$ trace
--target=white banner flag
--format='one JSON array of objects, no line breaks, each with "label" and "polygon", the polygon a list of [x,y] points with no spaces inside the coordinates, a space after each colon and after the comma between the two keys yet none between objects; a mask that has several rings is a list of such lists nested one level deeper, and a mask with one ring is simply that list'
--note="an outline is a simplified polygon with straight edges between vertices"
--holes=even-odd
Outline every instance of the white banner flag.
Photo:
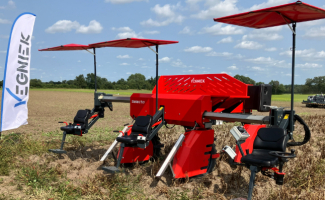
[{"label": "white banner flag", "polygon": [[32,36],[36,15],[31,13],[22,13],[15,21],[12,27],[8,46],[6,62],[5,66],[3,83],[2,94],[1,117],[1,128],[0,132],[3,131],[17,128],[22,125],[28,124],[27,120],[28,118],[28,111],[27,104],[29,97],[30,75],[31,46]]}]

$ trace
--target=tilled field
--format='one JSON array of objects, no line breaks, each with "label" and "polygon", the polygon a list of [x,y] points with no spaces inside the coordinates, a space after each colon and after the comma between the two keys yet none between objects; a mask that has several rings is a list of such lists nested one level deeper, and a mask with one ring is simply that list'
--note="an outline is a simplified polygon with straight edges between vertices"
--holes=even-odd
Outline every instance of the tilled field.
[{"label": "tilled field", "polygon": [[[152,162],[125,169],[125,173],[112,176],[100,170],[102,165],[114,165],[113,159],[109,157],[105,163],[98,161],[117,135],[112,130],[121,129],[124,124],[132,121],[129,115],[129,104],[114,103],[114,112],[106,110],[105,119],[100,119],[84,137],[68,136],[66,147],[68,155],[58,156],[46,151],[50,148],[59,147],[62,134],[59,129],[58,121],[72,122],[77,110],[93,108],[93,94],[89,93],[59,92],[31,91],[29,103],[29,124],[14,130],[3,132],[3,137],[0,143],[0,199],[231,199],[247,196],[249,178],[250,174],[248,169],[240,167],[233,169],[227,164],[227,155],[222,155],[218,160],[214,172],[204,177],[186,180],[174,180],[168,170],[160,181],[154,179],[154,175],[158,170],[161,163],[184,128],[176,126],[173,130],[163,128],[159,133],[160,140],[165,145],[162,151],[162,157],[156,162]],[[312,133],[312,138],[309,143],[301,147],[295,147],[297,158],[290,160],[285,166],[285,184],[281,187],[276,185],[274,180],[258,174],[254,191],[254,199],[325,199],[325,147],[324,143],[325,137],[324,130],[325,108],[307,108],[300,103],[295,103],[295,110],[308,124]],[[232,146],[236,143],[229,132],[234,123],[228,123],[215,127],[216,145],[218,153],[226,145]],[[297,125],[295,135],[296,140],[302,140],[303,126]],[[274,106],[290,107],[290,102],[273,102]],[[268,113],[253,113],[266,115]]]}]

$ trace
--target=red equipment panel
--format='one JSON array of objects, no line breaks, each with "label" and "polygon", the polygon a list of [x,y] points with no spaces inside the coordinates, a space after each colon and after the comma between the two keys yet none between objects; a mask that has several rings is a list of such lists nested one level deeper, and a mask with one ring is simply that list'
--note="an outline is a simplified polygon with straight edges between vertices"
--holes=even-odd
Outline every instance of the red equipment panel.
[{"label": "red equipment panel", "polygon": [[191,177],[203,174],[207,172],[207,168],[211,154],[207,153],[212,151],[212,145],[214,142],[214,129],[205,130],[196,130],[190,131],[185,133],[185,137],[184,141],[174,157],[172,167],[176,178],[182,178]]},{"label": "red equipment panel", "polygon": [[[185,95],[175,94],[171,95],[167,94],[160,94],[158,101],[158,107],[164,106],[165,110],[165,114],[164,118],[167,123],[172,124],[187,126],[194,126],[196,121],[203,128],[203,122],[208,122],[208,120],[203,120],[202,116],[205,111],[211,112],[212,106],[211,96],[201,95]],[[153,94],[147,94],[133,93],[130,99],[130,116],[133,117],[151,115],[152,117],[155,113],[156,108],[155,106],[156,96]]]},{"label": "red equipment panel", "polygon": [[[249,149],[249,153],[252,153],[253,149],[254,140],[255,140],[257,133],[260,128],[264,128],[267,126],[265,125],[257,125],[245,124],[244,127],[246,130],[250,135],[250,137],[246,139],[246,140],[241,146],[245,155],[246,155],[246,149]],[[238,147],[236,145],[236,152],[237,156],[235,157],[234,162],[239,163],[240,163],[242,156],[240,152]]]},{"label": "red equipment panel", "polygon": [[[249,98],[247,95],[248,85],[226,74],[200,74],[198,75],[177,75],[161,76],[158,81],[158,94],[176,94],[199,95],[209,95],[213,97],[222,97],[245,98]],[[155,94],[156,90],[156,86],[151,93]]]}]

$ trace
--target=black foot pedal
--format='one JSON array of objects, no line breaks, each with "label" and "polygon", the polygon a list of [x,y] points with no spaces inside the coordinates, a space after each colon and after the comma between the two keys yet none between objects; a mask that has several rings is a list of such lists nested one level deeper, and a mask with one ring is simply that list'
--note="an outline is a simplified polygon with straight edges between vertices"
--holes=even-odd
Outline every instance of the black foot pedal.
[{"label": "black foot pedal", "polygon": [[103,170],[109,173],[113,174],[121,171],[116,167],[114,166],[110,166],[108,167],[104,166],[103,168],[102,166],[102,170]]},{"label": "black foot pedal", "polygon": [[68,153],[64,150],[60,149],[49,149],[49,152],[52,152],[58,154],[65,154]]}]

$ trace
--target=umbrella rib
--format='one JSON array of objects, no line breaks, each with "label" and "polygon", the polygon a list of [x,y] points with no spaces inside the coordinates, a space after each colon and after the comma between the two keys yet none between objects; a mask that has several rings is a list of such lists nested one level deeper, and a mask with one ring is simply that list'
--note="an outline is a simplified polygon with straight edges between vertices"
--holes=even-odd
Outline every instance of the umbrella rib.
[{"label": "umbrella rib", "polygon": [[[156,54],[158,55],[158,53],[153,49],[144,42],[146,41],[143,41],[141,42],[145,45]],[[150,41],[149,43],[151,43]],[[153,43],[152,42],[152,44],[153,44]]]},{"label": "umbrella rib", "polygon": [[286,18],[289,19],[292,23],[296,23],[295,22],[286,16],[285,16],[281,13],[277,11],[276,13],[280,15],[283,19],[294,34],[296,34],[292,27],[290,26],[286,19]]}]

